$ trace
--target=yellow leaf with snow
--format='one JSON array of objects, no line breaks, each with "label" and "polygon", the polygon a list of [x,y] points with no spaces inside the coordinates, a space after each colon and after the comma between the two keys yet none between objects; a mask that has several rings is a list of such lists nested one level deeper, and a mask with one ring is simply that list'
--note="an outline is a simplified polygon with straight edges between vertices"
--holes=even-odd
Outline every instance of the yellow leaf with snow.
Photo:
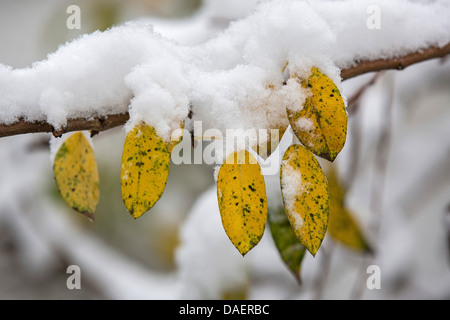
[{"label": "yellow leaf with snow", "polygon": [[285,209],[290,223],[297,237],[312,255],[315,256],[325,236],[328,224],[329,208],[329,196],[327,182],[324,174],[317,160],[312,153],[300,145],[291,145],[286,151],[283,157],[280,170],[281,190]]},{"label": "yellow leaf with snow", "polygon": [[295,134],[303,145],[316,155],[333,162],[342,149],[346,141],[347,127],[347,115],[344,101],[338,89],[331,79],[314,66],[311,71],[311,74],[307,80],[297,79],[302,82],[302,87],[310,89],[311,95],[307,97],[303,106],[287,106],[287,112],[290,124]]}]

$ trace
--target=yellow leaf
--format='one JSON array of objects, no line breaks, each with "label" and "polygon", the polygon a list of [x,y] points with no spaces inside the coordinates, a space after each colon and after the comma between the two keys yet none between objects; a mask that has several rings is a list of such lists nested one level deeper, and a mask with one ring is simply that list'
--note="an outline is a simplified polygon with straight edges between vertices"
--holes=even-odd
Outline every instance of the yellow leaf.
[{"label": "yellow leaf", "polygon": [[56,153],[53,165],[53,170],[55,179],[59,192],[65,201],[74,209],[86,215],[89,219],[93,220],[96,208],[99,198],[99,177],[94,152],[88,140],[82,132],[76,132],[67,139],[61,146]]},{"label": "yellow leaf", "polygon": [[310,77],[302,82],[302,86],[310,88],[312,95],[306,99],[302,109],[297,106],[292,106],[287,108],[288,119],[295,134],[302,144],[315,154],[330,161],[334,160],[342,149],[345,143],[347,130],[347,116],[344,101],[338,89],[328,76],[324,74],[317,68],[313,66]]},{"label": "yellow leaf", "polygon": [[352,216],[352,215],[346,208],[344,203],[345,193],[338,181],[336,173],[334,169],[331,169],[327,174],[330,198],[330,211],[328,231],[335,240],[353,249],[363,251],[370,252],[372,251],[358,225]]},{"label": "yellow leaf", "polygon": [[161,197],[165,188],[169,172],[170,162],[170,155],[167,144],[162,138],[158,136],[154,128],[145,124],[140,124],[127,134],[123,150],[121,168],[121,188],[123,201],[127,209],[134,218],[137,218],[150,209]]},{"label": "yellow leaf", "polygon": [[222,222],[225,231],[231,241],[243,256],[251,249],[258,244],[263,235],[267,218],[267,202],[264,179],[259,165],[254,157],[247,151],[243,150],[232,154],[226,160],[219,170],[217,186],[218,201]]},{"label": "yellow leaf", "polygon": [[325,176],[317,160],[312,153],[305,148],[299,145],[291,145],[286,151],[283,158],[280,171],[281,187],[284,204],[289,221],[294,230],[297,237],[312,255],[315,256],[325,236],[327,228],[329,211],[329,201],[328,188]]}]

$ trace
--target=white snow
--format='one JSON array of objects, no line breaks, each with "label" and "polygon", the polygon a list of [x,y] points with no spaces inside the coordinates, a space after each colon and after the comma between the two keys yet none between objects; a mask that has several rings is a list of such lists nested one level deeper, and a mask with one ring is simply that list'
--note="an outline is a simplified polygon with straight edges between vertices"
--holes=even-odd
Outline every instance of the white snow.
[{"label": "white snow", "polygon": [[297,128],[302,128],[302,130],[307,131],[314,129],[314,124],[312,120],[308,118],[304,117],[301,117],[297,119],[295,123]]},{"label": "white snow", "polygon": [[293,223],[293,227],[297,230],[301,230],[304,222],[300,214],[296,211],[295,206],[297,199],[308,189],[308,185],[303,182],[301,172],[297,169],[292,167],[289,163],[289,159],[287,160],[283,160],[281,166],[282,166],[281,185],[284,205],[286,209],[286,212],[290,218],[291,223]]},{"label": "white snow", "polygon": [[[351,66],[355,60],[367,60],[386,59],[413,52],[429,46],[441,47],[449,43],[450,29],[450,4],[447,0],[431,1],[424,1],[402,0],[395,1],[385,0],[363,0],[359,1],[317,1],[314,5],[317,11],[326,18],[329,25],[336,37],[336,45],[334,55],[334,60],[339,67],[343,68]],[[368,19],[370,25],[370,18],[374,13],[368,7],[379,7],[380,19],[380,29],[371,29],[367,27]]]},{"label": "white snow", "polygon": [[[130,111],[130,121],[124,129],[128,130],[143,120],[154,127],[167,142],[171,134],[187,116],[191,104],[195,119],[204,121],[205,128],[217,128],[223,131],[230,128],[255,129],[269,129],[286,123],[285,104],[298,94],[297,88],[281,85],[291,73],[305,76],[313,65],[319,67],[341,88],[339,68],[351,65],[355,59],[389,58],[433,45],[442,46],[450,42],[450,5],[443,1],[420,3],[403,0],[394,2],[386,0],[350,0],[346,1],[262,1],[254,13],[230,24],[229,28],[217,34],[211,40],[195,45],[183,45],[163,37],[155,31],[148,22],[130,22],[103,32],[96,32],[81,37],[62,46],[45,60],[23,69],[14,69],[0,64],[0,122],[9,124],[20,118],[27,120],[46,120],[57,129],[65,125],[68,118],[103,116]],[[380,6],[380,29],[369,29],[367,8],[371,5]],[[242,9],[242,17],[251,9],[249,5]],[[220,11],[220,5],[210,7]],[[289,65],[283,73],[287,61]]]}]

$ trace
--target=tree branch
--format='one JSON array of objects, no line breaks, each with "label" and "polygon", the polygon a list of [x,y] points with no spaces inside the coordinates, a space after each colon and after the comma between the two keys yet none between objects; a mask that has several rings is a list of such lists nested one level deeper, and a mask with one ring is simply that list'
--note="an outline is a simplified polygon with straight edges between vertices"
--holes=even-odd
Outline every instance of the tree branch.
[{"label": "tree branch", "polygon": [[[114,114],[104,117],[96,117],[88,119],[79,118],[69,119],[64,127],[56,131],[51,124],[43,121],[28,122],[22,119],[12,124],[0,124],[0,138],[3,137],[23,134],[45,132],[51,132],[54,136],[58,137],[65,133],[75,131],[91,130],[94,134],[103,131],[125,124],[129,117],[128,113]],[[413,64],[436,58],[442,58],[450,54],[450,43],[442,47],[432,47],[413,53],[403,56],[391,59],[381,59],[370,61],[358,61],[354,66],[341,70],[341,78],[345,80],[367,73],[391,69],[402,70]]]},{"label": "tree branch", "polygon": [[129,117],[129,113],[124,113],[120,114],[115,114],[104,117],[97,117],[90,119],[76,118],[67,120],[67,124],[62,128],[58,130],[54,130],[53,126],[44,121],[28,122],[22,119],[10,125],[0,124],[0,137],[31,133],[50,132],[56,137],[60,137],[62,134],[74,131],[90,130],[95,133],[106,130],[125,124]]},{"label": "tree branch", "polygon": [[432,47],[413,53],[401,57],[385,60],[381,59],[370,61],[358,61],[354,66],[341,70],[341,76],[344,81],[345,80],[367,73],[391,69],[402,70],[411,65],[417,63],[436,58],[442,58],[449,54],[450,54],[450,43],[445,46],[440,48],[438,47]]}]

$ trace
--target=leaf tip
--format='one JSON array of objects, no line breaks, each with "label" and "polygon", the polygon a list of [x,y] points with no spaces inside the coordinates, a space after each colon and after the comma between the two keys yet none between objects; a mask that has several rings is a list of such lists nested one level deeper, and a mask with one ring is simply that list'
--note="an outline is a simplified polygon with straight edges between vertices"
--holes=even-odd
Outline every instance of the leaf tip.
[{"label": "leaf tip", "polygon": [[304,243],[305,246],[309,253],[315,258],[316,255],[321,245],[321,243],[318,245],[317,246],[313,244]]},{"label": "leaf tip", "polygon": [[296,273],[293,273],[294,276],[296,280],[298,285],[301,286],[303,284],[302,279],[300,273],[300,272]]},{"label": "leaf tip", "polygon": [[135,207],[131,207],[128,211],[130,214],[135,220],[142,216],[146,211],[139,210],[135,210]]},{"label": "leaf tip", "polygon": [[335,162],[334,161],[337,157],[338,156],[341,149],[334,151],[336,152],[330,152],[332,151],[328,148],[324,148],[327,150],[325,152],[321,152],[316,154],[318,156],[321,158],[322,158],[331,162]]},{"label": "leaf tip", "polygon": [[255,243],[256,242],[251,241],[250,240],[249,245],[247,245],[240,243],[240,245],[235,245],[236,248],[243,257],[259,243],[259,241]]},{"label": "leaf tip", "polygon": [[335,158],[336,160],[337,155],[332,155],[328,153],[329,154],[322,155],[320,156],[331,162],[334,162]]},{"label": "leaf tip", "polygon": [[142,214],[131,214],[134,220],[136,220],[142,216]]},{"label": "leaf tip", "polygon": [[[94,212],[84,211],[78,211],[82,214],[87,217],[89,221],[94,222],[95,222],[95,219]],[[79,210],[74,209],[77,211]]]},{"label": "leaf tip", "polygon": [[369,256],[373,256],[375,255],[375,251],[369,244],[365,243],[364,248],[364,253],[368,254]]}]

